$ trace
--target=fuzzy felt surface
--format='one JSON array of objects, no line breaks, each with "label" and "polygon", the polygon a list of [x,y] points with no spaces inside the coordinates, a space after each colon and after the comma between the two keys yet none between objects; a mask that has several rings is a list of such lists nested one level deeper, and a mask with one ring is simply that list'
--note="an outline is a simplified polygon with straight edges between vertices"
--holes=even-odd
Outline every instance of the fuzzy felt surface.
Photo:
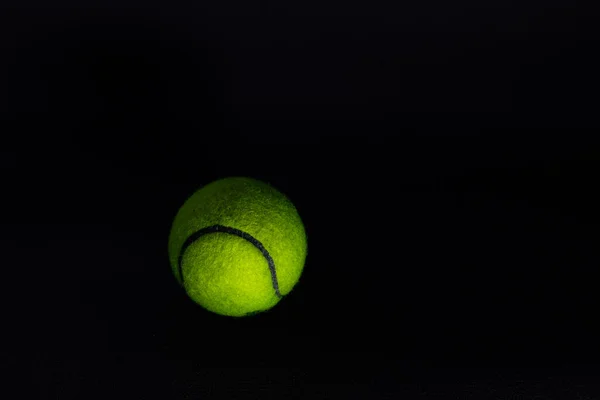
[{"label": "fuzzy felt surface", "polygon": [[303,269],[307,251],[307,239],[302,222],[294,206],[284,195],[265,183],[249,178],[227,178],[209,184],[196,192],[181,207],[174,220],[169,239],[169,256],[172,269],[179,282],[183,284],[190,298],[208,310],[222,315],[242,316],[271,308],[280,300],[275,291],[267,260],[258,248],[244,238],[222,232],[216,232],[201,236],[187,247],[181,257],[181,270],[184,276],[180,276],[179,265],[180,252],[186,239],[201,229],[216,225],[230,227],[246,232],[260,242],[269,253],[274,262],[279,289],[282,295],[287,295],[298,281]]}]

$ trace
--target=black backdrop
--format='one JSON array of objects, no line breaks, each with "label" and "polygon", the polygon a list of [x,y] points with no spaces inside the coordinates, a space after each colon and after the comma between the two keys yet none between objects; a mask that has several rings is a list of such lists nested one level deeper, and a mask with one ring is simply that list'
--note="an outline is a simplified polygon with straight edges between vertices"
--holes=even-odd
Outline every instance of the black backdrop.
[{"label": "black backdrop", "polygon": [[[508,396],[596,398],[598,221],[596,113],[598,81],[594,61],[594,13],[571,2],[460,2],[453,3],[246,3],[238,2],[165,4],[101,3],[40,5],[3,3],[0,28],[2,48],[2,234],[5,371],[16,373],[21,398],[172,398],[309,397],[503,398]],[[288,195],[298,208],[308,231],[309,253],[305,273],[296,289],[269,313],[242,320],[213,316],[189,301],[171,276],[165,251],[170,224],[179,206],[197,187],[224,176],[249,176],[267,181]]]}]

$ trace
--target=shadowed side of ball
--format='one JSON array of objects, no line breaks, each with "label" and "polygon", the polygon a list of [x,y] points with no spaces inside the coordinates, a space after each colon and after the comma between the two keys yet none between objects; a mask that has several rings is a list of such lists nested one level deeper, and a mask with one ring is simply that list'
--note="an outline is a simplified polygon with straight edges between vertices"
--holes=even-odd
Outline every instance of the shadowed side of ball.
[{"label": "shadowed side of ball", "polygon": [[190,298],[208,310],[222,315],[243,316],[267,310],[277,304],[281,298],[290,292],[298,281],[303,269],[307,251],[307,239],[301,219],[292,203],[281,193],[266,183],[248,178],[226,178],[209,184],[194,193],[179,210],[174,220],[169,239],[169,258],[174,275],[184,287]]}]

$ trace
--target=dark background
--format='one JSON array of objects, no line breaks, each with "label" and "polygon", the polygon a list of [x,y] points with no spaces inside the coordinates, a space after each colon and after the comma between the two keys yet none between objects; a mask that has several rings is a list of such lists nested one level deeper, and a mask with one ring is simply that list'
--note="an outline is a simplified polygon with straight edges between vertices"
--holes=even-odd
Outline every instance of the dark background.
[{"label": "dark background", "polygon": [[[20,398],[58,399],[311,398],[545,398],[598,399],[598,203],[598,80],[596,14],[573,1],[427,1],[415,2],[175,2],[168,5],[128,2],[63,2],[50,5],[4,1],[0,9],[1,227],[4,367]],[[296,289],[272,311],[252,318],[230,319],[210,314],[188,300],[171,275],[166,249],[171,220],[184,200],[202,185],[225,176],[249,176],[269,182],[291,198],[303,218],[309,238],[309,254],[304,275]]]}]

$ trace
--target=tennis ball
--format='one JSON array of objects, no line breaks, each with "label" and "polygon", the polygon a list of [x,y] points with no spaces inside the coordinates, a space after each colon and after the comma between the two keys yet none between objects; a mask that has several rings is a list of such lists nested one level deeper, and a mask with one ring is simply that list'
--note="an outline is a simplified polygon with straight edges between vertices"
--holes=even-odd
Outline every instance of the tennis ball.
[{"label": "tennis ball", "polygon": [[175,217],[169,237],[169,258],[174,275],[192,300],[211,312],[227,316],[244,316],[266,311],[274,306],[291,291],[299,279],[303,270],[307,251],[307,240],[303,224],[293,204],[281,193],[266,183],[249,178],[233,177],[212,182],[195,192],[181,207]]}]

